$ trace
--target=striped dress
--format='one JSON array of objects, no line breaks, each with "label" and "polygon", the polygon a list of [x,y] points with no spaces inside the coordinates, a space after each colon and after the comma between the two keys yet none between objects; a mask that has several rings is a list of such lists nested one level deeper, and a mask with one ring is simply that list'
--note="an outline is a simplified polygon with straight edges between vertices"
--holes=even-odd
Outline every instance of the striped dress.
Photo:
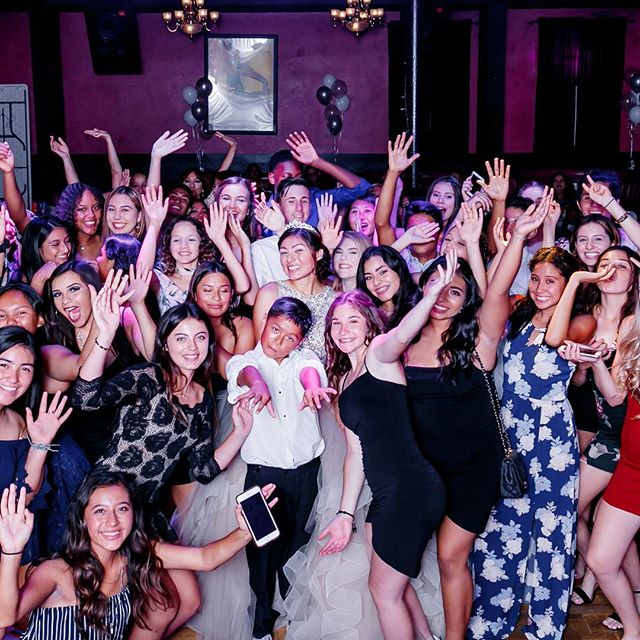
[{"label": "striped dress", "polygon": [[77,605],[54,607],[43,607],[34,609],[30,615],[28,629],[21,638],[25,640],[123,640],[131,616],[131,606],[129,588],[128,586],[108,599],[108,608],[106,623],[109,633],[101,633],[91,628],[83,639],[75,619]]}]

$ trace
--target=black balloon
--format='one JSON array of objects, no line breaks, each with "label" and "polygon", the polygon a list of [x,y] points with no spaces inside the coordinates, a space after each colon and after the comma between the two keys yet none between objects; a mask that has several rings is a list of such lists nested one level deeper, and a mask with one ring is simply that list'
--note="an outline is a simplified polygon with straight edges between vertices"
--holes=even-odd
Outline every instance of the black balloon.
[{"label": "black balloon", "polygon": [[637,93],[640,92],[640,72],[637,72],[632,75],[629,79],[628,83],[632,91]]},{"label": "black balloon", "polygon": [[204,103],[205,102],[197,101],[192,105],[191,110],[192,114],[196,121],[201,122],[205,119],[207,113],[207,109]]},{"label": "black balloon", "polygon": [[347,86],[345,82],[341,80],[337,79],[333,84],[331,89],[332,89],[334,95],[338,98],[347,94]]},{"label": "black balloon", "polygon": [[326,107],[324,112],[326,120],[328,121],[341,115],[339,108],[335,105],[331,104]]},{"label": "black balloon", "polygon": [[331,135],[334,136],[338,135],[341,131],[343,126],[343,122],[342,117],[334,117],[327,121],[327,127]]},{"label": "black balloon", "polygon": [[213,86],[210,80],[205,77],[201,77],[203,78],[198,79],[195,85],[195,87],[199,96],[205,98],[209,96],[212,92]]},{"label": "black balloon", "polygon": [[200,138],[204,140],[208,140],[213,137],[215,131],[211,130],[207,130],[203,126],[199,132],[199,134]]},{"label": "black balloon", "polygon": [[329,87],[322,86],[317,89],[316,96],[319,102],[323,105],[327,105],[330,103],[333,96],[332,90]]},{"label": "black balloon", "polygon": [[625,80],[628,84],[630,79],[634,74],[640,73],[640,69],[636,67],[630,67],[625,70],[624,75]]},{"label": "black balloon", "polygon": [[620,105],[623,111],[627,112],[636,105],[636,101],[634,96],[630,93],[625,93],[627,94],[623,94]]}]

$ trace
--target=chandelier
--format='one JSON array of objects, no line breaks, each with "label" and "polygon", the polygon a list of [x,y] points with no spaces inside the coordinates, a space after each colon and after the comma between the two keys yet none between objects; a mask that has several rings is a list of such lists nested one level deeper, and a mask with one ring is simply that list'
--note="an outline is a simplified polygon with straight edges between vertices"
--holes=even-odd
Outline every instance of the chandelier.
[{"label": "chandelier", "polygon": [[191,39],[200,33],[204,30],[209,31],[213,30],[220,16],[219,11],[208,11],[204,6],[205,0],[182,0],[182,10],[162,12],[162,17],[165,23],[167,30],[173,33],[179,29]]},{"label": "chandelier", "polygon": [[357,36],[371,27],[383,26],[384,22],[384,9],[370,8],[371,0],[347,0],[347,5],[345,9],[331,9],[330,13],[334,26],[341,24]]}]

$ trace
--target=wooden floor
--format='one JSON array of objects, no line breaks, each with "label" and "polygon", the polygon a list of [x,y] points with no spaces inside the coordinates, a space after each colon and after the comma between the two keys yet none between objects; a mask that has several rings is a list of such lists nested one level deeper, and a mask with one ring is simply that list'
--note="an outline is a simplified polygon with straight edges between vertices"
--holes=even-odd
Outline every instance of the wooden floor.
[{"label": "wooden floor", "polygon": [[[593,604],[579,607],[572,605],[570,610],[569,623],[564,635],[564,640],[617,640],[622,637],[622,632],[616,632],[606,629],[602,624],[602,620],[610,614],[613,609],[599,591]],[[172,640],[197,640],[198,636],[193,631],[184,629],[172,636]],[[521,640],[525,638],[523,634],[516,632],[511,636],[512,640]],[[519,625],[526,620],[526,609],[523,609]],[[284,640],[284,634],[281,633],[274,637],[278,640]],[[312,640],[321,640],[319,639],[308,639]]]}]

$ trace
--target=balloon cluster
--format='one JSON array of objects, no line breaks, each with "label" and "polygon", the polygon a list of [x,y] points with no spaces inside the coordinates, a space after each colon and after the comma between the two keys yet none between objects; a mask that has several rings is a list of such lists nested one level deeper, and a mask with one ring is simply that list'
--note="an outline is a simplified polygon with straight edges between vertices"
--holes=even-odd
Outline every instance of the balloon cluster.
[{"label": "balloon cluster", "polygon": [[[345,82],[337,78],[332,74],[326,74],[323,78],[323,85],[317,89],[316,96],[319,102],[325,106],[324,114],[327,121],[327,127],[331,135],[335,137],[340,133],[343,127],[343,114],[350,108],[350,99],[347,93],[348,89]],[[335,97],[335,103],[332,102]]]},{"label": "balloon cluster", "polygon": [[635,125],[640,124],[640,69],[632,67],[625,71],[625,80],[632,91],[624,94],[621,101],[622,110],[628,113],[630,124]]},{"label": "balloon cluster", "polygon": [[204,77],[198,79],[194,86],[186,85],[182,91],[182,96],[186,103],[191,107],[185,111],[183,116],[185,123],[191,127],[197,127],[199,124],[199,135],[204,139],[208,139],[214,134],[204,129],[201,123],[205,120],[207,112],[207,98],[211,93],[213,89],[213,84],[208,78]]}]

